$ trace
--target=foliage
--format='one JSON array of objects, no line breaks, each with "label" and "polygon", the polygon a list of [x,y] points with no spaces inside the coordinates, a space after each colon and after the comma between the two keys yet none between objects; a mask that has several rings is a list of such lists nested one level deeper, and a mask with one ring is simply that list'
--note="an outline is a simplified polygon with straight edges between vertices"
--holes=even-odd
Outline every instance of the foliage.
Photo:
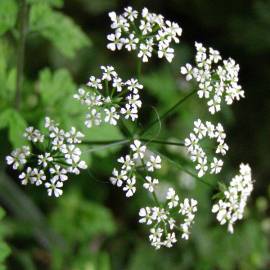
[{"label": "foliage", "polygon": [[[162,150],[168,158],[162,157],[164,164],[160,173],[161,192],[171,185],[178,189],[181,201],[187,194],[202,202],[196,222],[190,242],[177,245],[174,249],[155,251],[145,240],[147,233],[144,228],[138,225],[138,208],[149,201],[147,196],[138,196],[127,202],[123,194],[109,185],[107,180],[119,155],[123,153],[123,148],[119,146],[108,148],[83,146],[82,155],[90,168],[83,174],[67,182],[63,198],[49,200],[45,193],[30,187],[19,187],[18,176],[5,167],[4,157],[13,149],[26,143],[21,135],[26,126],[43,126],[44,116],[49,116],[61,123],[64,128],[75,126],[83,132],[89,140],[122,140],[124,136],[121,129],[107,125],[88,129],[83,125],[85,109],[72,99],[77,88],[88,80],[89,74],[95,74],[100,63],[116,65],[125,79],[136,75],[135,60],[123,51],[117,55],[105,50],[109,19],[106,14],[112,10],[119,11],[123,4],[118,1],[76,0],[71,1],[57,0],[26,0],[28,14],[24,70],[19,108],[15,104],[18,77],[17,70],[20,15],[23,0],[0,0],[0,123],[1,149],[0,202],[8,210],[3,222],[3,211],[0,207],[0,269],[78,269],[100,270],[123,269],[134,270],[193,269],[210,270],[215,269],[226,270],[233,269],[248,270],[269,268],[269,197],[267,190],[269,175],[269,158],[266,150],[269,146],[269,71],[268,64],[270,11],[268,2],[261,0],[248,2],[235,1],[231,9],[225,0],[213,5],[212,0],[201,1],[132,1],[139,9],[145,5],[154,11],[165,15],[170,19],[176,18],[183,26],[187,42],[175,47],[175,59],[170,67],[155,59],[143,66],[140,80],[144,86],[143,98],[148,105],[140,123],[141,127],[171,106],[175,101],[193,90],[194,86],[179,78],[179,67],[192,60],[193,40],[207,41],[209,46],[219,47],[225,56],[231,55],[241,63],[241,83],[246,91],[246,100],[233,108],[212,117],[215,122],[225,118],[227,128],[233,130],[229,140],[232,147],[239,150],[227,162],[224,172],[220,177],[206,176],[205,181],[209,183],[221,183],[240,160],[250,161],[255,172],[256,188],[245,220],[237,227],[234,235],[229,236],[224,227],[218,226],[212,215],[209,200],[216,190],[197,179],[191,177],[180,168],[183,163],[192,169],[183,151],[175,146],[155,146],[157,151]],[[183,141],[182,135],[188,133],[197,114],[203,118],[207,113],[207,109],[199,99],[188,101],[166,120],[146,134],[152,139],[160,138]],[[244,134],[246,142],[242,140]]]}]

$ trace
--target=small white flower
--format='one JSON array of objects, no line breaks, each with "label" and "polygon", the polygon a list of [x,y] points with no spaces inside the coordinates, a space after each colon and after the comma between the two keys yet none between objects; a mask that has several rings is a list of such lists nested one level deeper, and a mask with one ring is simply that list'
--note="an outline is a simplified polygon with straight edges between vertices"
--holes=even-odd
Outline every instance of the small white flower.
[{"label": "small white flower", "polygon": [[212,174],[216,174],[220,173],[221,170],[223,166],[223,161],[220,159],[216,159],[218,158],[214,157],[213,161],[210,166],[211,166],[211,170],[210,173]]},{"label": "small white flower", "polygon": [[168,206],[170,209],[173,208],[177,207],[179,203],[179,196],[178,196],[173,188],[169,188],[167,193],[166,198],[169,202],[168,201]]},{"label": "small white flower", "polygon": [[135,159],[139,159],[137,158],[143,159],[146,149],[146,146],[144,145],[142,145],[141,141],[137,140],[134,140],[133,144],[130,145],[131,150],[135,153],[133,153],[133,158]]},{"label": "small white flower", "polygon": [[50,182],[45,183],[45,187],[47,188],[48,196],[50,196],[55,195],[53,196],[58,197],[62,195],[63,193],[62,189],[61,189],[63,186],[63,182],[59,181],[58,181],[55,179],[51,179]]},{"label": "small white flower", "polygon": [[38,155],[38,165],[42,165],[44,168],[47,167],[48,163],[52,162],[53,161],[53,157],[50,155],[51,154],[47,152],[43,155],[44,154]]},{"label": "small white flower", "polygon": [[123,181],[126,181],[127,179],[127,172],[125,170],[121,170],[120,173],[115,168],[112,173],[112,175],[114,176],[110,177],[110,180],[112,184],[118,186],[116,187],[121,187],[123,183]]},{"label": "small white flower", "polygon": [[104,109],[104,111],[106,115],[104,120],[105,122],[115,126],[117,125],[117,121],[118,121],[120,117],[118,113],[116,112],[116,108],[114,107],[109,108],[111,109]]},{"label": "small white flower", "polygon": [[186,80],[188,81],[192,79],[193,77],[192,72],[193,74],[193,71],[192,66],[188,63],[184,66],[182,66],[180,70],[181,74],[186,75]]},{"label": "small white flower", "polygon": [[136,191],[136,187],[135,186],[136,182],[136,178],[134,176],[130,179],[129,179],[126,181],[126,185],[123,189],[123,191],[127,192],[126,193],[126,197],[130,197],[133,196]]},{"label": "small white flower", "polygon": [[133,160],[134,159],[131,159],[130,155],[126,155],[125,157],[120,157],[117,161],[122,164],[122,170],[130,171],[133,167],[135,164]]},{"label": "small white flower", "polygon": [[152,172],[156,169],[160,169],[161,167],[161,157],[159,155],[153,156],[155,155],[151,155],[150,158],[150,159],[151,160],[147,161],[146,166],[148,171]]},{"label": "small white flower", "polygon": [[146,223],[147,225],[151,225],[153,220],[152,218],[151,209],[148,207],[144,207],[146,208],[141,208],[139,212],[139,214],[140,218],[139,223]]},{"label": "small white flower", "polygon": [[152,193],[153,191],[154,193],[155,185],[156,187],[159,183],[158,179],[154,178],[152,180],[152,177],[148,176],[145,177],[146,182],[143,185],[143,187],[147,190]]}]

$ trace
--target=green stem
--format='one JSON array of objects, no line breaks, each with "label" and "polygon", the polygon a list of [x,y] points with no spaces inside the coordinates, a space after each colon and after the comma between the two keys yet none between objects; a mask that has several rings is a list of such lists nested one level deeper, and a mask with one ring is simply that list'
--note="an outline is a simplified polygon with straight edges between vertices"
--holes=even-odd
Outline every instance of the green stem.
[{"label": "green stem", "polygon": [[96,141],[82,141],[81,144],[84,145],[104,145],[118,143],[129,141],[130,140],[126,140],[120,139],[122,140],[110,140],[102,141],[104,140]]},{"label": "green stem", "polygon": [[27,32],[28,18],[28,7],[26,1],[27,0],[22,0],[21,3],[21,7],[18,20],[19,20],[19,36],[17,52],[17,67],[16,84],[15,103],[14,105],[16,109],[20,108],[21,97],[21,93],[23,85],[23,74],[25,55],[25,45]]},{"label": "green stem", "polygon": [[144,134],[153,126],[160,121],[163,120],[176,110],[182,103],[186,101],[186,100],[197,92],[197,90],[195,90],[183,98],[178,101],[178,102],[165,112],[158,118],[157,118],[148,125],[145,129],[141,131],[139,135],[143,135]]},{"label": "green stem", "polygon": [[168,145],[183,146],[181,147],[185,146],[185,144],[181,142],[180,143],[176,142],[166,141],[159,140],[155,140],[149,139],[139,138],[140,141],[150,143],[160,144],[164,145]]}]

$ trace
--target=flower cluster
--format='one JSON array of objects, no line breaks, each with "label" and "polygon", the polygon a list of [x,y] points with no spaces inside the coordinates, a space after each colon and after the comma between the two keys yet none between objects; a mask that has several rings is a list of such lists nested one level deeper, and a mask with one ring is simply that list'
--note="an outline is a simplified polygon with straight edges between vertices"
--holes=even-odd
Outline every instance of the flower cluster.
[{"label": "flower cluster", "polygon": [[[173,246],[177,241],[175,230],[181,231],[181,238],[187,240],[189,239],[190,232],[191,226],[194,221],[195,214],[197,211],[197,201],[193,199],[184,199],[183,203],[179,203],[179,197],[176,193],[174,189],[170,187],[167,192],[165,205],[156,207],[149,207],[141,208],[139,212],[140,219],[139,222],[151,226],[149,238],[151,245],[158,249],[163,246],[169,248]],[[177,221],[180,217],[182,221]]]},{"label": "flower cluster", "polygon": [[[159,155],[155,155],[151,152],[150,156],[146,157],[146,153],[147,149],[145,145],[143,145],[140,140],[135,140],[130,146],[130,154],[118,158],[118,163],[122,164],[121,167],[118,171],[115,167],[112,173],[112,177],[110,177],[110,182],[118,187],[123,187],[123,191],[126,193],[126,197],[132,197],[136,191],[137,174],[137,170],[140,168],[146,169],[150,174],[156,170],[161,168],[161,159]],[[145,176],[145,182],[143,185],[143,187],[151,192],[154,190],[154,186],[158,184],[158,180],[149,176]]]},{"label": "flower cluster", "polygon": [[138,81],[137,79],[132,78],[124,82],[118,75],[112,66],[101,66],[102,76],[98,78],[91,76],[86,88],[79,88],[77,93],[74,96],[75,99],[80,101],[82,105],[86,105],[89,111],[86,115],[85,125],[89,128],[93,126],[97,126],[104,122],[116,126],[120,117],[134,121],[138,118],[138,111],[142,104],[139,92],[143,87]]},{"label": "flower cluster", "polygon": [[222,60],[219,51],[215,50],[210,47],[207,55],[207,49],[200,43],[195,42],[196,51],[197,51],[195,59],[196,67],[194,67],[188,63],[184,66],[182,66],[180,72],[186,76],[186,80],[190,80],[194,78],[198,83],[199,89],[197,93],[200,98],[204,98],[208,100],[207,104],[209,108],[210,113],[213,114],[221,110],[221,104],[223,96],[225,96],[225,101],[227,105],[231,105],[234,100],[238,100],[244,97],[244,92],[238,82],[238,75],[240,68],[238,64],[231,58],[226,60]]},{"label": "flower cluster", "polygon": [[179,43],[179,38],[182,34],[182,29],[177,23],[167,20],[161,15],[149,12],[147,8],[144,8],[140,13],[131,7],[126,7],[121,15],[118,15],[114,12],[110,12],[109,16],[112,22],[111,27],[115,32],[107,36],[109,41],[107,48],[113,51],[124,48],[129,51],[136,51],[138,57],[142,59],[142,62],[148,62],[148,60],[152,55],[156,50],[159,58],[166,58],[167,62],[171,62],[174,56],[174,49],[170,46],[172,42]]},{"label": "flower cluster", "polygon": [[45,128],[46,132],[44,134],[39,130],[32,127],[26,128],[24,136],[32,145],[33,150],[28,146],[24,146],[13,151],[10,155],[6,157],[7,164],[12,166],[13,170],[20,170],[24,168],[24,171],[20,173],[19,178],[23,185],[32,184],[39,186],[44,184],[47,189],[48,195],[58,197],[62,195],[63,182],[68,180],[68,173],[75,174],[79,174],[81,169],[86,169],[87,167],[86,163],[81,158],[81,150],[76,145],[80,143],[84,135],[73,127],[67,132],[60,128],[59,125],[46,116],[45,121]]},{"label": "flower cluster", "polygon": [[228,231],[232,234],[234,230],[233,225],[237,220],[241,220],[243,217],[245,207],[247,203],[247,200],[251,193],[253,189],[253,184],[254,180],[252,180],[251,169],[247,163],[246,165],[242,163],[240,166],[240,174],[236,175],[231,181],[228,188],[223,192],[224,199],[220,199],[217,203],[212,206],[212,212],[216,214],[217,219],[221,225],[228,223]]},{"label": "flower cluster", "polygon": [[[179,203],[179,197],[173,188],[169,188],[166,195],[166,202],[163,206],[159,203],[155,192],[160,181],[152,175],[154,171],[161,168],[161,159],[159,155],[155,155],[150,152],[142,142],[138,140],[135,140],[130,146],[130,154],[119,158],[118,161],[121,165],[121,170],[113,169],[112,177],[110,179],[111,183],[119,187],[123,187],[123,191],[125,192],[127,197],[133,196],[136,191],[136,186],[137,178],[142,179],[142,187],[152,195],[157,206],[141,208],[139,212],[140,219],[139,222],[147,225],[151,225],[150,233],[149,237],[151,244],[157,248],[163,247],[171,247],[177,242],[175,230],[179,230],[182,234],[182,238],[187,240],[189,238],[190,230],[192,224],[197,210],[197,201],[193,199],[185,199],[183,203]],[[182,218],[182,222],[177,225],[176,219]],[[179,209],[178,213],[175,217],[175,210]]]},{"label": "flower cluster", "polygon": [[194,128],[192,133],[190,133],[189,137],[185,139],[185,145],[187,150],[190,155],[193,162],[197,162],[196,169],[198,172],[198,177],[202,177],[210,168],[210,174],[219,174],[223,166],[223,161],[214,156],[212,160],[209,165],[207,154],[203,149],[200,144],[201,140],[207,137],[211,139],[215,139],[217,142],[217,146],[215,152],[216,154],[220,154],[224,156],[228,150],[228,146],[225,142],[226,135],[224,131],[223,127],[219,122],[215,127],[211,122],[207,121],[204,123],[199,119],[194,122]]}]

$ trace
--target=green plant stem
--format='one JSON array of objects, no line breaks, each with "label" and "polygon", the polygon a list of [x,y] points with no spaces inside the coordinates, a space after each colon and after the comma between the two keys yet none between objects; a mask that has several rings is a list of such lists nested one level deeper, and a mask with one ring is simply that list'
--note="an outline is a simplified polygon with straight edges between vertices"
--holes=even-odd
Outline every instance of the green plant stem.
[{"label": "green plant stem", "polygon": [[178,101],[178,102],[165,112],[158,118],[157,118],[153,121],[143,130],[138,134],[141,136],[147,132],[150,128],[160,121],[163,120],[176,110],[176,109],[190,97],[195,94],[197,90],[195,90],[183,98]]},{"label": "green plant stem", "polygon": [[143,142],[152,143],[164,145],[168,145],[181,146],[181,147],[185,146],[185,144],[181,142],[177,143],[179,142],[164,141],[160,140],[156,140],[148,139],[140,138],[139,140]]},{"label": "green plant stem", "polygon": [[81,144],[84,145],[104,145],[118,143],[124,142],[123,143],[128,141],[130,140],[123,139],[125,140],[121,139],[119,140],[110,140],[102,141],[104,140],[96,141],[82,141]]},{"label": "green plant stem", "polygon": [[14,105],[17,110],[20,108],[21,99],[21,95],[23,84],[23,73],[24,69],[25,53],[25,45],[27,33],[28,23],[28,7],[26,1],[27,0],[21,0],[21,9],[20,9],[18,21],[19,21],[19,37],[17,49],[17,67],[16,84],[15,103]]}]

